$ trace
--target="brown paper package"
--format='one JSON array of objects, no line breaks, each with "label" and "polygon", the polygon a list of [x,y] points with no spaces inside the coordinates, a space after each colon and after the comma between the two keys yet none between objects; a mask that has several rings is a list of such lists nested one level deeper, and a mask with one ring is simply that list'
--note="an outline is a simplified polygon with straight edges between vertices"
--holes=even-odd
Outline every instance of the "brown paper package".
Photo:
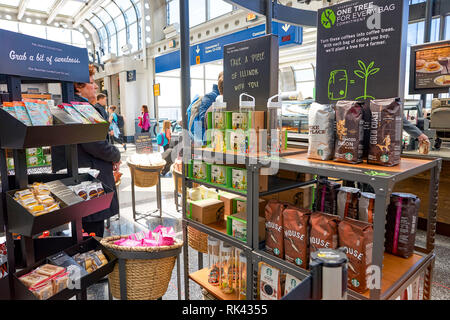
[{"label": "brown paper package", "polygon": [[266,238],[265,244],[266,248],[266,251],[284,260],[284,247],[283,224],[283,217],[282,213],[287,204],[280,202],[276,200],[269,200],[266,206],[265,212]]},{"label": "brown paper package", "polygon": [[285,260],[295,264],[305,269],[308,267],[309,255],[309,223],[310,211],[308,210],[297,208],[289,205],[283,212],[284,245],[285,253]]},{"label": "brown paper package", "polygon": [[338,246],[338,224],[340,220],[339,216],[319,212],[315,212],[311,214],[310,221],[310,253],[311,253],[321,248],[327,248],[336,249]]}]

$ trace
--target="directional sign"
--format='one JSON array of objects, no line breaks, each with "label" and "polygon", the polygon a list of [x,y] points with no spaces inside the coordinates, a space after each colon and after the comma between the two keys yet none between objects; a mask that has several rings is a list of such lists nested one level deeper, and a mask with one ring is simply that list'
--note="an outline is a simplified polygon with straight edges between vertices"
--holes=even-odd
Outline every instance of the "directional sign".
[{"label": "directional sign", "polygon": [[[214,39],[209,41],[191,46],[190,51],[190,57],[191,65],[195,65],[200,63],[204,63],[223,59],[223,49],[225,45],[251,39],[265,35],[265,23],[257,26]],[[278,35],[279,41],[279,45],[282,46],[302,43],[302,27],[272,22],[273,35]],[[158,73],[180,68],[180,51],[178,50],[155,58],[155,72]]]}]

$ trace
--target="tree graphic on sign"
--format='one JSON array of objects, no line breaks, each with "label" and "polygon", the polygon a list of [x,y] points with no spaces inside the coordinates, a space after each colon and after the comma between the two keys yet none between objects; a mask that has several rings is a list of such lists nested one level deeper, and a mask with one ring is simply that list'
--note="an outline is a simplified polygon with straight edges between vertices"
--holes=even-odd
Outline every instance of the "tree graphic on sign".
[{"label": "tree graphic on sign", "polygon": [[374,61],[373,61],[366,67],[365,63],[363,61],[359,60],[358,59],[358,64],[361,70],[354,70],[354,73],[360,78],[364,80],[364,95],[358,97],[354,100],[369,99],[367,98],[376,99],[372,96],[367,95],[367,89],[368,77],[377,73],[380,69],[381,68],[372,68],[374,65]]}]

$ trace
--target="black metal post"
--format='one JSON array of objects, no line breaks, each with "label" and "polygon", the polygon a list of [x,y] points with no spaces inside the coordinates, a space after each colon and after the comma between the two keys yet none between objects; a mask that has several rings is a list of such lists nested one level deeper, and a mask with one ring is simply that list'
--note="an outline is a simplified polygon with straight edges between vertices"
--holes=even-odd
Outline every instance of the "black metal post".
[{"label": "black metal post", "polygon": [[[425,18],[424,39],[424,43],[430,42],[431,36],[432,16],[434,4],[434,0],[427,0],[426,5]],[[423,109],[426,108],[426,99],[427,95],[422,93],[420,98],[422,101]]]},{"label": "black metal post", "polygon": [[8,76],[7,79],[7,86],[11,101],[20,101],[21,99],[21,81],[20,77],[12,76]]},{"label": "black metal post", "polygon": [[61,82],[62,96],[62,101],[65,103],[70,103],[72,100],[73,102],[74,95],[74,91],[73,82]]},{"label": "black metal post", "polygon": [[[190,140],[187,131],[187,116],[186,112],[191,100],[190,93],[190,62],[189,47],[190,43],[189,32],[189,4],[188,0],[180,0],[180,55],[181,77],[180,79],[181,83],[181,104],[182,116],[183,138],[183,158],[186,158],[189,149],[188,145]],[[184,267],[185,273],[184,277],[185,291],[185,300],[189,300],[189,278],[187,273],[189,272],[188,267],[189,262],[188,257],[188,248],[185,244],[183,251]],[[185,178],[186,176],[184,164],[182,167],[182,206],[183,218],[186,218],[186,183]],[[183,222],[183,239],[184,243],[187,244],[187,231],[186,224]]]},{"label": "black metal post", "polygon": [[272,0],[266,0],[266,34],[271,34],[272,32],[272,25],[273,9],[273,5]]}]

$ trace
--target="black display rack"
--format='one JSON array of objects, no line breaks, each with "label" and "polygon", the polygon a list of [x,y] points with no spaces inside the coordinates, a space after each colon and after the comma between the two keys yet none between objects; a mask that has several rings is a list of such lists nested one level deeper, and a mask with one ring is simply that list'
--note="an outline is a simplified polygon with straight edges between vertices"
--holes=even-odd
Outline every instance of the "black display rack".
[{"label": "black display rack", "polygon": [[[78,175],[78,159],[77,144],[104,140],[109,126],[107,123],[91,124],[56,124],[49,126],[27,126],[0,108],[0,171],[2,187],[1,198],[1,211],[0,226],[3,222],[6,235],[8,272],[8,276],[0,281],[0,296],[10,299],[37,299],[17,278],[33,268],[45,262],[45,257],[63,250],[67,253],[72,255],[76,253],[100,248],[99,242],[92,238],[84,239],[82,232],[82,218],[103,210],[110,206],[114,192],[111,188],[103,185],[105,193],[98,198],[77,203],[69,206],[63,204],[59,210],[37,217],[32,215],[13,199],[14,191],[27,188],[28,184],[36,181],[47,182],[58,180],[67,185],[77,184],[83,181],[95,179],[86,174]],[[46,146],[54,147],[65,145],[68,175],[47,174],[29,175],[26,162],[26,148]],[[74,97],[74,91],[72,82],[4,75],[0,75],[0,81],[7,84],[10,100],[15,101],[21,100],[21,83],[44,83],[55,82],[61,84],[63,102],[70,103]],[[117,259],[106,248],[101,248],[108,258],[108,264],[81,279],[81,285],[79,289],[65,289],[50,299],[68,299],[74,296],[84,301],[87,297],[86,289],[112,271]],[[36,239],[36,235],[43,231],[58,227],[71,222],[72,237],[54,237],[42,239]],[[5,149],[13,149],[14,161],[14,175],[8,175]],[[26,268],[16,273],[16,260],[21,261]],[[20,234],[20,240],[14,240],[13,233]],[[36,262],[36,256],[41,260]]]}]

